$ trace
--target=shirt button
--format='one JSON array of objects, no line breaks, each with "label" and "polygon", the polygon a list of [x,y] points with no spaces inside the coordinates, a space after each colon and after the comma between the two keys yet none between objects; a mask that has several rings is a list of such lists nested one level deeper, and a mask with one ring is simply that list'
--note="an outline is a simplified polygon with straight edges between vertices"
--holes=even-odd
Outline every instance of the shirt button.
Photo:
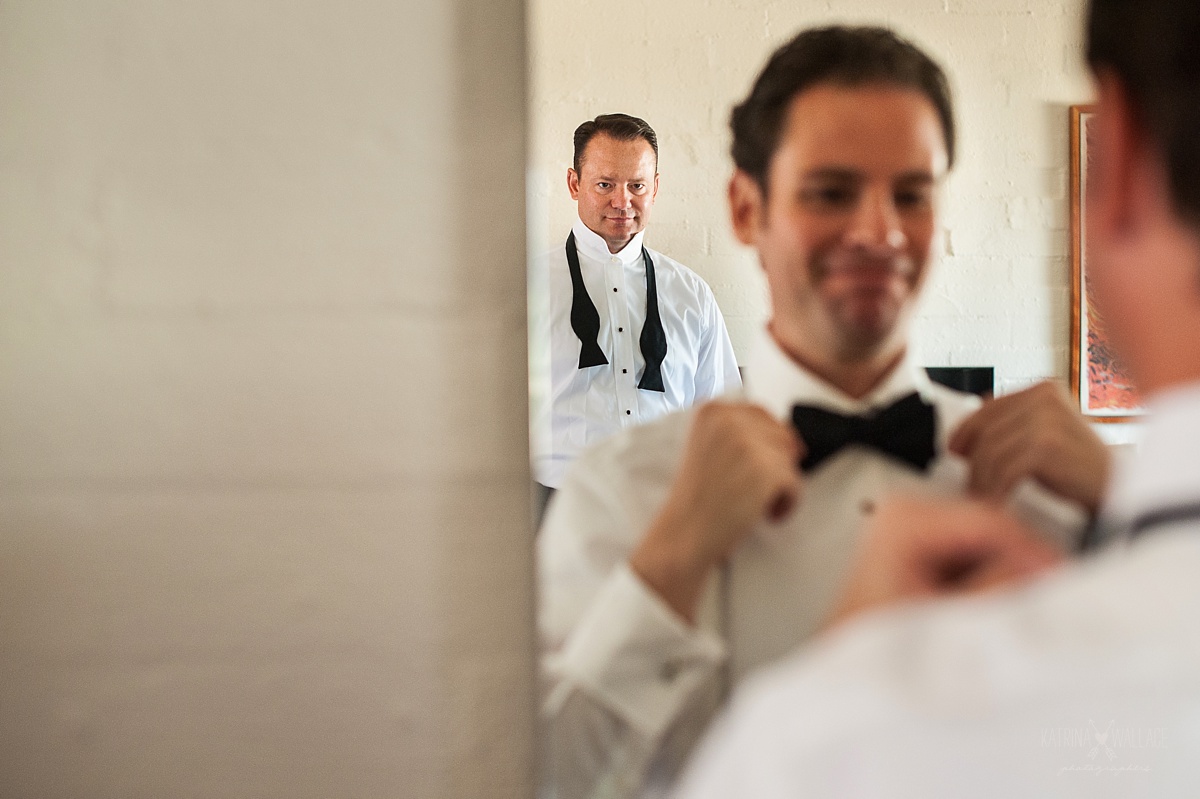
[{"label": "shirt button", "polygon": [[623,332],[623,327],[619,327],[618,330],[619,332]]},{"label": "shirt button", "polygon": [[618,289],[614,287],[613,290],[614,293],[618,292]]},{"label": "shirt button", "polygon": [[628,373],[627,372],[627,369],[624,369],[623,367],[622,372],[624,374]]},{"label": "shirt button", "polygon": [[626,410],[626,414],[629,415],[631,415],[631,410]]}]

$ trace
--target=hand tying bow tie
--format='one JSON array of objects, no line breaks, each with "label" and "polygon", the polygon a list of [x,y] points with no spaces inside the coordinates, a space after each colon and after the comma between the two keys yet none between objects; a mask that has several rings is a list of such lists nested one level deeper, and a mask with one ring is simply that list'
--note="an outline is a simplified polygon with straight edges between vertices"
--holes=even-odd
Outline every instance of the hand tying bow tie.
[{"label": "hand tying bow tie", "polygon": [[874,449],[925,471],[935,454],[934,444],[936,428],[935,409],[914,392],[890,406],[867,416],[847,416],[814,407],[799,405],[793,407],[793,422],[806,447],[806,455],[800,463],[802,470],[809,471],[844,447],[853,444]]}]

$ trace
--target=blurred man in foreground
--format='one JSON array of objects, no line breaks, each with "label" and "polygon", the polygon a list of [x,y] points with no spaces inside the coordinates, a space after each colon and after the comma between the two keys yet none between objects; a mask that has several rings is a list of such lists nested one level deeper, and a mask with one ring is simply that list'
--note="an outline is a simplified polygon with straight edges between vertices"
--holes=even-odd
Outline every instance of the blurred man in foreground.
[{"label": "blurred man in foreground", "polygon": [[685,799],[817,796],[1195,796],[1200,788],[1200,449],[1200,62],[1200,6],[1192,0],[1092,0],[1088,14],[1087,53],[1099,94],[1088,202],[1089,276],[1114,341],[1153,411],[1142,448],[1114,482],[1102,518],[1130,541],[1088,561],[1065,566],[1025,588],[932,604],[923,600],[1028,575],[1043,565],[1028,557],[1031,532],[992,505],[898,499],[880,506],[872,521],[834,618],[835,628],[790,660],[751,680],[700,752],[679,793]]}]

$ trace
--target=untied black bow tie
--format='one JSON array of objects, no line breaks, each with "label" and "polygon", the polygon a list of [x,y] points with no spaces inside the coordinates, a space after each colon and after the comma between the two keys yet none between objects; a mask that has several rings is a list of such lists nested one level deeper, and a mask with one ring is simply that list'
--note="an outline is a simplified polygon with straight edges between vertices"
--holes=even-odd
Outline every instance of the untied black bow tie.
[{"label": "untied black bow tie", "polygon": [[[598,342],[600,320],[597,310],[588,294],[583,282],[573,230],[566,241],[566,253],[572,284],[571,326],[582,344],[577,368],[582,369],[609,363]],[[654,266],[648,251],[643,246],[642,253],[646,276],[647,312],[639,342],[645,365],[638,388],[652,391],[665,392],[661,368],[667,352],[667,341],[659,313]]]},{"label": "untied black bow tie", "polygon": [[847,416],[815,407],[800,405],[794,406],[792,414],[793,423],[807,448],[800,467],[807,472],[846,446],[855,444],[874,449],[925,471],[935,454],[936,410],[915,392],[891,405],[867,416]]}]

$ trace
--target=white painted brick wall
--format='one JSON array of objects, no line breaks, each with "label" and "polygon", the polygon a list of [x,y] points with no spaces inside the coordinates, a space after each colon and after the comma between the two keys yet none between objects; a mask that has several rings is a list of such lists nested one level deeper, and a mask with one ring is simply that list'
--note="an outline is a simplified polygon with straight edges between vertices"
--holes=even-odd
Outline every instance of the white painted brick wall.
[{"label": "white painted brick wall", "polygon": [[521,1],[287,3],[16,0],[0,4],[0,673],[0,797],[78,797],[524,797],[532,794],[532,585],[527,469],[523,193],[525,76]]},{"label": "white painted brick wall", "polygon": [[1078,50],[1082,0],[1051,3],[1038,0],[847,0],[835,2],[704,2],[662,0],[625,4],[620,11],[578,0],[537,0],[531,5],[534,97],[533,178],[550,246],[565,234],[574,210],[564,187],[574,125],[599,113],[619,110],[647,117],[660,135],[662,186],[647,241],[695,268],[712,285],[726,317],[740,358],[767,309],[767,298],[753,257],[731,239],[724,198],[729,172],[727,117],[732,104],[742,98],[770,51],[804,25],[836,22],[888,23],[929,50],[947,69],[956,93],[960,160],[948,187],[945,218],[947,247],[931,283],[915,339],[927,365],[996,365],[999,387],[1022,385],[1042,377],[1067,377],[1069,318],[1067,105],[1088,100],[1090,89]]}]

